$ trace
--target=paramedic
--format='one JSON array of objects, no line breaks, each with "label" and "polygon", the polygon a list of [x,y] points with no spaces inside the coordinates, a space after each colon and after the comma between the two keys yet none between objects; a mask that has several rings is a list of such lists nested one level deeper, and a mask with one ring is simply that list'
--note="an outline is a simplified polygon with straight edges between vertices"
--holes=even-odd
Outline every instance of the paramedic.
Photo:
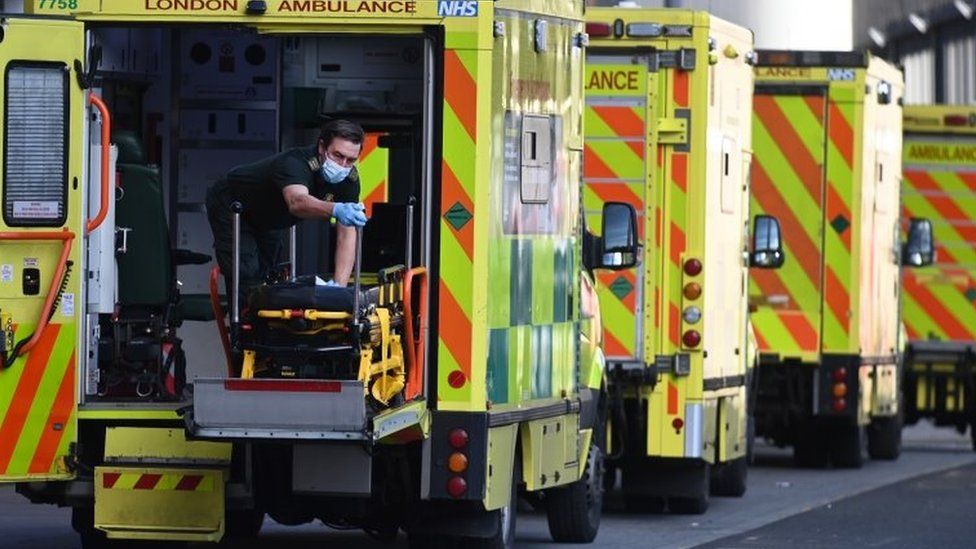
[{"label": "paramedic", "polygon": [[335,120],[325,123],[315,145],[290,149],[252,163],[233,168],[208,190],[206,203],[209,222],[214,235],[216,258],[230,290],[233,265],[233,217],[230,207],[235,200],[242,204],[240,264],[240,292],[263,282],[278,264],[287,229],[303,219],[336,219],[337,225],[334,285],[347,286],[354,265],[356,249],[356,227],[363,227],[367,220],[364,206],[359,202],[360,184],[355,164],[360,155],[365,135],[360,125],[344,120]]}]

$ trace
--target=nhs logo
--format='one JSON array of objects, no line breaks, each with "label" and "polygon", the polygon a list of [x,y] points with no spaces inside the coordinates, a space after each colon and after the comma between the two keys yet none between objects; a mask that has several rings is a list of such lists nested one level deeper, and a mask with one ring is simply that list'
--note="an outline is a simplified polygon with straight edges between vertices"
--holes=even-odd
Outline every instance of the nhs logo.
[{"label": "nhs logo", "polygon": [[439,0],[438,5],[438,16],[443,17],[474,17],[478,16],[478,2],[475,0]]}]

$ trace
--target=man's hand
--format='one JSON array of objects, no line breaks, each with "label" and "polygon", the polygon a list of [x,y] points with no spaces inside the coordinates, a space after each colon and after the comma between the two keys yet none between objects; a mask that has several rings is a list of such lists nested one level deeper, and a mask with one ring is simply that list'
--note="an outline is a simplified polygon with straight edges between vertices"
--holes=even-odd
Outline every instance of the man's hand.
[{"label": "man's hand", "polygon": [[365,206],[361,203],[338,203],[334,205],[332,216],[342,225],[348,227],[361,227],[365,225],[368,220],[365,214]]}]

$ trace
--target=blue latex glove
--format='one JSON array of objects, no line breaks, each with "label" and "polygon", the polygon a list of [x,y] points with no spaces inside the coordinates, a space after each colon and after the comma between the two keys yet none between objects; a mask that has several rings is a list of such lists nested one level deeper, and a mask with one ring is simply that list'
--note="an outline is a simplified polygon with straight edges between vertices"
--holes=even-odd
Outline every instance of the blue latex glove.
[{"label": "blue latex glove", "polygon": [[368,219],[365,213],[365,206],[361,203],[338,203],[334,205],[333,216],[342,226],[350,226],[361,227],[365,225]]},{"label": "blue latex glove", "polygon": [[331,279],[324,285],[327,287],[341,287],[333,280],[335,279]]}]

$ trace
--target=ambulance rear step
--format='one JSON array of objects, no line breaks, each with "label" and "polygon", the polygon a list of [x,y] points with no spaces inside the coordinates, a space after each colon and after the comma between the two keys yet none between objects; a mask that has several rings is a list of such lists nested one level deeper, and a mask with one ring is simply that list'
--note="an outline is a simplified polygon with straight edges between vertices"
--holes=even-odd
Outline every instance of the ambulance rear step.
[{"label": "ambulance rear step", "polygon": [[192,411],[185,417],[188,430],[193,438],[212,439],[317,440],[345,440],[354,441],[367,439],[367,415],[363,384],[358,381],[269,379],[204,379],[195,380]]}]

